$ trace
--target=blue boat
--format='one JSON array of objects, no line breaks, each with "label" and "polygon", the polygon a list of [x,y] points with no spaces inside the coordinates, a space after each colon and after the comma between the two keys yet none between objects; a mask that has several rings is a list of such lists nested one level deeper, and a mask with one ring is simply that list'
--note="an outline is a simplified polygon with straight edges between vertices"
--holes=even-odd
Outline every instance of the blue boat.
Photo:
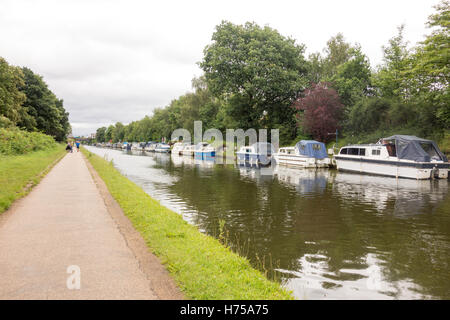
[{"label": "blue boat", "polygon": [[195,154],[195,159],[202,160],[214,160],[216,153],[216,152],[215,148],[206,142],[199,142],[195,147],[194,156]]},{"label": "blue boat", "polygon": [[293,147],[286,147],[280,148],[276,154],[274,154],[274,158],[278,164],[283,165],[300,167],[307,168],[316,168],[329,167],[331,162],[328,156],[326,151],[326,147],[324,143],[313,140],[301,140]]}]

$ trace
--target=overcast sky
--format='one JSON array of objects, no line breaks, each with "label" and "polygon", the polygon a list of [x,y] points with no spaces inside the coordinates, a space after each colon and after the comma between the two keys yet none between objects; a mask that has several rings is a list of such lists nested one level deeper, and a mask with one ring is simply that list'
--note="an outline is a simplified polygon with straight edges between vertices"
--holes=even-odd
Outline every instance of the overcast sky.
[{"label": "overcast sky", "polygon": [[88,135],[99,127],[120,121],[126,123],[151,115],[154,108],[167,106],[170,101],[191,90],[191,79],[202,74],[196,63],[202,60],[204,47],[209,44],[216,25],[225,20],[240,24],[251,21],[277,29],[283,36],[289,36],[306,45],[306,54],[322,50],[329,38],[339,32],[343,33],[347,41],[353,43],[358,42],[374,67],[381,62],[382,54],[381,48],[397,31],[397,25],[406,24],[405,37],[412,46],[430,32],[425,26],[428,16],[434,12],[433,7],[439,0],[344,0],[250,1],[246,0],[208,1],[166,1],[61,0],[51,1],[29,0],[0,0],[0,55],[13,65],[25,66],[42,75],[52,91],[60,98],[64,99],[64,104],[69,113],[74,135]]}]

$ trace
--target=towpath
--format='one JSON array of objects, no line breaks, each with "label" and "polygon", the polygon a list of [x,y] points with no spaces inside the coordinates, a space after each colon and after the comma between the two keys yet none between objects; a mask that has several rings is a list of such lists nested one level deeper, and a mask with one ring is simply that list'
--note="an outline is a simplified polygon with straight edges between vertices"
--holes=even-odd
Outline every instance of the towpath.
[{"label": "towpath", "polygon": [[11,208],[0,216],[0,299],[181,299],[182,295],[157,258],[150,253],[143,240],[117,205],[96,173],[90,170],[81,152],[68,153],[27,196],[13,204]]}]

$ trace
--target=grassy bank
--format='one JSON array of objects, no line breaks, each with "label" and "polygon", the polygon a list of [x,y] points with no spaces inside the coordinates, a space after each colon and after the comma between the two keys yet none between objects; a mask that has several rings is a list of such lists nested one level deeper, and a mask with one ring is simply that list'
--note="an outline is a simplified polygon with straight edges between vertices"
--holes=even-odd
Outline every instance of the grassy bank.
[{"label": "grassy bank", "polygon": [[51,164],[65,154],[64,146],[57,144],[53,147],[45,150],[33,152],[23,155],[4,155],[0,154],[0,213],[4,212],[15,200],[22,197],[27,194],[32,186],[38,183]]},{"label": "grassy bank", "polygon": [[196,227],[189,224],[178,214],[161,205],[144,192],[141,188],[123,176],[114,168],[112,164],[82,148],[82,150],[106,184],[110,192],[120,205],[137,230],[141,233],[151,251],[160,258],[187,297],[193,299],[293,299],[292,295],[285,290],[277,283],[269,281],[258,271],[251,267],[247,259],[241,257],[222,245],[214,238],[201,233]]}]

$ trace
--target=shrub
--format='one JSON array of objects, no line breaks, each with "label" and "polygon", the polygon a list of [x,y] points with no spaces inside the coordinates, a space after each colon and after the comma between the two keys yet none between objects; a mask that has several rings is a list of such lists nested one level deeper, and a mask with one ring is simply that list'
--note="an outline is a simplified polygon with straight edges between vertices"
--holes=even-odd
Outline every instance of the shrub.
[{"label": "shrub", "polygon": [[56,144],[55,140],[50,136],[37,132],[29,132],[21,130],[17,128],[0,128],[0,154],[7,155],[18,155],[40,150],[44,150],[54,148]]}]

